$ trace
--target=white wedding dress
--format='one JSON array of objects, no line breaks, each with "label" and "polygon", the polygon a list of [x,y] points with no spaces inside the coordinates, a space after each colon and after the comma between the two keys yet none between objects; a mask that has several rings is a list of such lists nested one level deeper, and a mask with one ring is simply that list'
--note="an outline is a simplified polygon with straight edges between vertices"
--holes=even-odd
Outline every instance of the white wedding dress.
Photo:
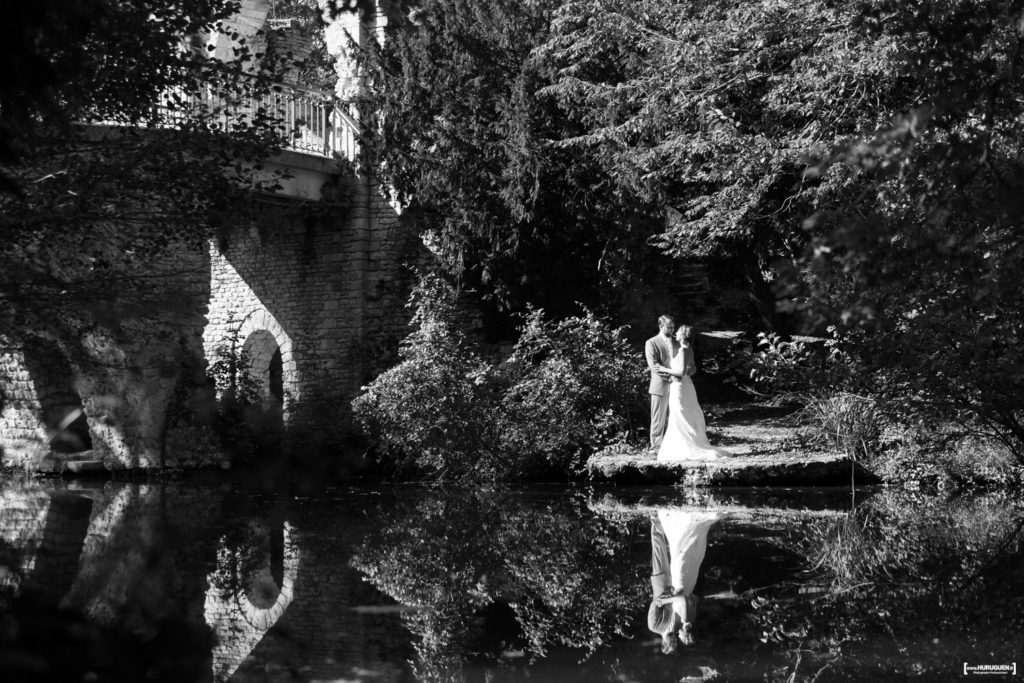
[{"label": "white wedding dress", "polygon": [[[673,380],[670,385],[668,422],[665,434],[657,455],[657,461],[662,462],[711,460],[730,457],[734,455],[725,449],[712,446],[707,439],[704,415],[698,402],[694,386],[689,376],[684,375],[679,381]],[[670,369],[674,372],[682,372],[684,365],[685,347],[681,347],[672,358]]]},{"label": "white wedding dress", "polygon": [[660,509],[658,515],[669,547],[671,579],[673,587],[678,594],[691,595],[698,579],[700,567],[706,552],[708,532],[711,526],[724,517],[722,513],[713,510],[697,511],[687,511],[671,509]]}]

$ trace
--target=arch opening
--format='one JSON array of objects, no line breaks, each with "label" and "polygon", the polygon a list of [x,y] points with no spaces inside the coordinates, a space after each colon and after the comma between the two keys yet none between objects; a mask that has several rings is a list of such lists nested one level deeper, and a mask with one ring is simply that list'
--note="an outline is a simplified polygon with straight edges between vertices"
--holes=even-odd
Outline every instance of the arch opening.
[{"label": "arch opening", "polygon": [[260,384],[265,408],[279,408],[283,403],[283,366],[281,349],[273,335],[267,330],[255,330],[245,340],[243,344],[243,351],[249,361],[249,374]]}]

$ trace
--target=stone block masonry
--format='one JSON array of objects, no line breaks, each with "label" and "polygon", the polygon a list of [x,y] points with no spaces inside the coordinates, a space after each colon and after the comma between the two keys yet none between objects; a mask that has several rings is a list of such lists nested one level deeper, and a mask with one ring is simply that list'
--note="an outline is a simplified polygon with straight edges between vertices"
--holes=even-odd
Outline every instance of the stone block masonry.
[{"label": "stone block masonry", "polygon": [[286,424],[294,425],[298,418],[314,420],[304,427],[335,429],[348,420],[348,404],[366,380],[392,360],[398,340],[407,333],[408,312],[403,308],[411,283],[408,266],[420,255],[418,239],[401,221],[395,206],[370,178],[348,179],[349,204],[343,208],[283,201],[268,201],[252,225],[238,226],[210,245],[211,273],[211,297],[203,343],[210,364],[229,351],[232,340],[249,354],[252,372],[265,388],[267,400],[280,399]]},{"label": "stone block masonry", "polygon": [[[90,456],[113,468],[152,468],[203,460],[169,452],[168,444],[188,444],[194,451],[216,449],[208,424],[192,431],[177,413],[183,388],[198,394],[207,390],[202,371],[226,352],[246,351],[251,363],[247,373],[259,381],[269,408],[279,408],[290,433],[304,430],[337,439],[349,429],[350,401],[370,379],[397,360],[398,341],[407,334],[408,311],[403,307],[412,284],[411,266],[427,256],[412,227],[402,220],[397,202],[373,177],[343,176],[342,163],[297,149],[283,152],[267,162],[267,168],[289,170],[277,196],[254,196],[206,249],[178,244],[150,268],[166,298],[146,301],[130,292],[112,292],[110,305],[124,320],[102,322],[40,346],[21,340],[13,344],[0,339],[0,465],[59,471],[68,458]],[[267,0],[242,0],[238,14],[226,23],[229,35],[210,34],[212,55],[227,59],[242,38],[259,53],[264,48],[302,58],[310,52],[295,26],[273,25],[273,4]],[[362,83],[347,37],[352,35],[358,44],[381,39],[390,3],[374,2],[375,11],[361,18],[343,12],[327,29],[325,39],[342,75],[336,93],[350,100]],[[353,162],[357,142],[345,151]]]},{"label": "stone block masonry", "polygon": [[316,202],[277,198],[254,198],[260,210],[243,214],[203,251],[184,244],[153,265],[154,276],[162,275],[167,300],[153,301],[113,327],[98,326],[76,339],[0,345],[0,454],[4,464],[38,469],[54,465],[55,436],[67,431],[67,417],[82,414],[76,441],[64,451],[88,450],[111,467],[160,467],[166,463],[165,442],[172,398],[180,384],[198,381],[188,373],[213,363],[234,343],[250,357],[249,373],[262,383],[267,401],[278,401],[286,426],[341,435],[348,428],[349,402],[369,379],[395,361],[398,342],[407,332],[409,312],[403,307],[412,283],[411,266],[426,253],[413,230],[402,221],[393,200],[370,178],[344,179],[345,202]]},{"label": "stone block masonry", "polygon": [[26,461],[35,462],[49,451],[49,442],[43,418],[43,410],[36,387],[27,367],[24,348],[0,341],[6,347],[0,350],[0,448],[6,464],[20,465]]},{"label": "stone block masonry", "polygon": [[118,319],[57,338],[52,335],[0,341],[0,457],[4,466],[19,466],[29,469],[57,469],[70,453],[88,451],[113,467],[159,467],[162,463],[162,440],[169,402],[179,381],[186,381],[190,357],[202,362],[201,335],[209,292],[209,265],[207,255],[190,245],[180,243],[148,263],[150,290],[111,291],[108,303],[121,314]]}]

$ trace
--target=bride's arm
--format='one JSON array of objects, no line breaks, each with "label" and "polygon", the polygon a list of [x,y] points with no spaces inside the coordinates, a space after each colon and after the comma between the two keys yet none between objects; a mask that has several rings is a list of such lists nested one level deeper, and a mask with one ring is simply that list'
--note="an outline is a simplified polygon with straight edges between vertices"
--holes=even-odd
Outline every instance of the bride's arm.
[{"label": "bride's arm", "polygon": [[695,355],[691,347],[685,347],[689,352],[688,357],[684,355],[684,363],[683,374],[688,375],[693,375],[696,371],[696,364]]}]

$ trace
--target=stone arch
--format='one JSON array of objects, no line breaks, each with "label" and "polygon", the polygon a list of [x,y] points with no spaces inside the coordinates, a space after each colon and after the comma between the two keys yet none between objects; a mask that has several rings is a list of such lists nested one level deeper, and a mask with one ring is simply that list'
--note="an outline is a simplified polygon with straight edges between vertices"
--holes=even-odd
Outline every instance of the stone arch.
[{"label": "stone arch", "polygon": [[[279,529],[283,538],[283,552],[280,584],[274,576],[274,561],[272,549],[268,549],[267,561],[259,571],[249,578],[248,584],[242,587],[235,596],[235,601],[244,620],[253,628],[264,632],[276,623],[292,600],[299,567],[299,553],[294,541],[294,532],[292,526],[283,522]],[[258,593],[258,587],[254,585],[257,581],[273,583],[276,590],[272,598],[265,593]]]},{"label": "stone arch", "polygon": [[[273,546],[270,547],[265,567],[249,577],[237,577],[237,567],[232,566],[232,553],[224,538],[218,551],[218,571],[235,574],[237,578],[247,578],[245,585],[239,585],[227,595],[212,579],[206,595],[204,611],[206,621],[219,636],[213,652],[213,668],[216,679],[227,680],[267,633],[278,622],[293,599],[301,561],[297,530],[284,520],[271,525],[271,538],[277,530],[281,538],[280,572],[275,571]],[[253,581],[274,581],[275,594],[253,598]]]},{"label": "stone arch", "polygon": [[239,328],[238,337],[242,342],[242,350],[246,352],[250,359],[250,372],[260,381],[268,400],[276,393],[285,416],[289,414],[289,409],[299,397],[298,376],[291,339],[271,313],[262,307],[252,312],[244,318]]}]

